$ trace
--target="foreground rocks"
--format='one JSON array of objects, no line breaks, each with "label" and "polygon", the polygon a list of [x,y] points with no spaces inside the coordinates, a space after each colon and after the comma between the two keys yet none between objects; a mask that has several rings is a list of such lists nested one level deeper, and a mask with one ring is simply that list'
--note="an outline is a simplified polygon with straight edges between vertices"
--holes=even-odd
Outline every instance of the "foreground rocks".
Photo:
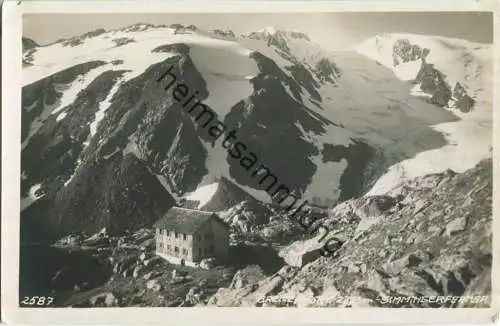
[{"label": "foreground rocks", "polygon": [[83,307],[111,307],[140,306],[152,307],[205,305],[210,297],[221,287],[228,286],[234,273],[231,269],[220,266],[211,266],[210,270],[199,269],[175,265],[169,263],[155,254],[154,241],[154,232],[149,229],[141,229],[133,233],[120,236],[109,236],[105,228],[92,235],[68,236],[56,242],[55,246],[61,251],[79,252],[92,257],[106,267],[108,272],[99,283],[84,284],[78,279],[66,286],[73,287],[70,295],[63,295],[56,291],[55,295],[60,299],[59,306]]},{"label": "foreground rocks", "polygon": [[[426,307],[445,306],[449,307],[488,306],[488,302],[465,303],[451,302],[417,302],[388,300],[389,297],[456,296],[464,295],[489,297],[491,291],[492,233],[492,160],[485,160],[472,169],[460,174],[449,172],[430,175],[412,180],[390,192],[387,196],[365,197],[348,201],[334,208],[329,217],[320,222],[330,227],[331,233],[345,240],[334,255],[314,257],[314,239],[297,241],[280,252],[289,266],[285,266],[277,273],[263,279],[258,278],[242,277],[240,273],[246,274],[246,270],[238,272],[233,279],[232,286],[221,289],[209,300],[209,305],[224,306],[281,306],[285,305],[315,307],[322,306],[351,307],[357,306],[402,307]],[[345,298],[359,298],[350,301]],[[303,259],[310,255],[309,261]]]},{"label": "foreground rocks", "polygon": [[257,266],[250,266],[237,272],[234,276],[230,286],[227,288],[220,288],[215,295],[211,297],[207,304],[210,306],[224,306],[228,307],[245,306],[263,306],[263,299],[267,297],[271,294],[281,290],[286,280],[290,280],[295,273],[294,267],[286,266],[281,269],[276,273],[271,276],[266,278],[262,270]]}]

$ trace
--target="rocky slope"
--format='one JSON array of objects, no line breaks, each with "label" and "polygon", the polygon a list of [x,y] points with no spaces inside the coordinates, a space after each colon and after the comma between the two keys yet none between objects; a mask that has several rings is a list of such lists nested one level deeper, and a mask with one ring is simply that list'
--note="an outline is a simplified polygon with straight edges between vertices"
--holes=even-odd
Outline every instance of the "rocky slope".
[{"label": "rocky slope", "polygon": [[27,38],[23,37],[22,40],[22,44],[23,58],[22,63],[24,68],[25,67],[31,65],[33,60],[33,53],[37,50],[35,49],[39,46],[34,40]]},{"label": "rocky slope", "polygon": [[[332,257],[306,255],[314,252],[315,248],[307,245],[308,240],[293,244],[281,252],[288,264],[275,274],[265,279],[246,277],[244,271],[236,274],[230,287],[221,289],[209,300],[209,304],[220,306],[262,306],[262,298],[269,298],[265,306],[282,306],[289,305],[302,307],[333,306],[402,306],[406,307],[445,306],[488,306],[491,289],[492,237],[492,160],[485,160],[472,169],[460,174],[450,171],[418,178],[392,190],[388,195],[349,200],[333,209],[329,217],[321,222],[329,226],[331,234],[341,241],[341,245]],[[459,296],[464,294],[482,296],[488,299],[473,303],[443,302],[439,303],[397,302],[388,302],[388,296],[410,297],[415,296]],[[350,302],[341,299],[346,297],[359,298]],[[305,256],[309,259],[301,261]]]}]

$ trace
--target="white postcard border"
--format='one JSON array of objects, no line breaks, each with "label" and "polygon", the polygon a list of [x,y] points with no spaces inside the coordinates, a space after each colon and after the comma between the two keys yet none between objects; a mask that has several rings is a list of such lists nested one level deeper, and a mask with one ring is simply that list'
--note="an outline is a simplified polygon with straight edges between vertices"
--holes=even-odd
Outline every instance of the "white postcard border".
[{"label": "white postcard border", "polygon": [[[439,323],[454,324],[491,322],[499,312],[499,242],[498,235],[493,236],[494,253],[493,264],[493,302],[491,308],[478,309],[468,308],[458,309],[322,308],[131,308],[18,308],[18,302],[20,195],[20,139],[22,67],[20,58],[22,51],[21,43],[22,27],[21,14],[48,13],[152,13],[167,12],[171,13],[192,12],[258,12],[385,11],[493,11],[499,7],[492,2],[456,1],[449,1],[429,1],[352,1],[202,1],[146,1],[31,1],[19,3],[7,0],[3,5],[2,102],[2,253],[1,259],[2,277],[2,321],[10,323],[35,324],[74,324],[78,323],[107,324],[185,323],[190,324],[273,324],[366,323],[380,322],[389,323]],[[500,203],[500,199],[496,190],[500,184],[499,136],[498,123],[500,119],[500,110],[494,109],[494,190],[493,202]],[[500,39],[500,14],[495,13],[495,77],[500,71],[500,64],[498,44]],[[499,211],[495,204],[493,230],[500,230]],[[500,90],[500,83],[496,77],[494,89]],[[494,108],[499,107],[498,98],[494,95]]]}]

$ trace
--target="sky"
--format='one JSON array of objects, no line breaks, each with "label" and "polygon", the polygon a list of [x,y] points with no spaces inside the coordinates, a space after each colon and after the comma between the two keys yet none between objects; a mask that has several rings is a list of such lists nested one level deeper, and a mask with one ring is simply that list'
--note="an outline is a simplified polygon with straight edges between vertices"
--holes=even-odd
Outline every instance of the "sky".
[{"label": "sky", "polygon": [[166,24],[179,23],[188,25],[193,24],[200,28],[208,29],[213,28],[230,29],[237,34],[255,31],[268,26],[274,26],[279,29],[289,29],[301,31],[309,35],[311,39],[330,49],[342,49],[358,44],[369,38],[382,33],[408,33],[434,35],[466,39],[474,42],[485,43],[493,43],[493,17],[491,13],[483,12],[363,12],[345,13],[274,13],[200,14],[33,14],[23,15],[23,36],[30,38],[41,44],[46,44],[60,39],[78,35],[98,28],[113,29],[128,26],[139,22],[155,24]]}]

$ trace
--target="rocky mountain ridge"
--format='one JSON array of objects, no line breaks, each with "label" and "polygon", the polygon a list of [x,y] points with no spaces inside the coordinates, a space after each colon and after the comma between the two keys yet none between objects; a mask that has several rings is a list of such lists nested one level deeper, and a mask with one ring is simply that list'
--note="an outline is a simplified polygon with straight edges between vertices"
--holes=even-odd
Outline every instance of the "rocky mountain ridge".
[{"label": "rocky mountain ridge", "polygon": [[[138,24],[128,28],[112,31],[99,30],[41,47],[36,47],[33,66],[25,67],[24,74],[33,80],[23,88],[23,168],[22,193],[26,223],[45,223],[59,235],[78,230],[84,225],[96,231],[103,227],[119,230],[132,227],[135,222],[112,226],[111,220],[121,220],[122,209],[106,208],[106,203],[127,202],[132,206],[130,213],[137,214],[143,205],[126,192],[109,189],[109,182],[96,187],[95,171],[119,171],[127,179],[139,173],[143,179],[133,181],[149,198],[166,199],[158,207],[165,210],[177,199],[221,177],[241,187],[256,199],[269,203],[269,197],[259,179],[250,179],[247,172],[219,145],[212,144],[176,106],[170,93],[165,94],[155,80],[170,66],[175,65],[174,74],[212,108],[226,126],[238,126],[238,138],[259,157],[277,179],[292,192],[328,205],[360,195],[392,163],[422,150],[443,146],[442,136],[432,130],[430,124],[457,119],[445,111],[441,111],[408,93],[408,87],[369,60],[354,56],[331,56],[300,33],[263,31],[230,41],[210,37],[195,27],[161,27]],[[346,60],[365,65],[363,75],[385,78],[396,99],[387,98],[384,90],[375,91],[372,103],[352,102],[355,92],[374,87],[372,82],[360,81],[360,71],[352,71]],[[411,146],[399,146],[401,133],[408,134],[408,128],[430,139]],[[98,198],[117,197],[97,204],[98,213],[75,209],[93,197]],[[405,130],[387,129],[387,113],[395,120],[411,115]],[[48,55],[57,50],[67,68],[51,74],[53,66]],[[139,45],[145,57],[139,68],[127,54]],[[75,60],[65,44],[73,42],[87,55]],[[358,119],[373,109],[370,128]],[[134,40],[117,47],[108,43],[121,38]],[[41,158],[45,161],[43,171],[29,165]],[[362,104],[362,112],[349,111],[341,108]],[[298,51],[309,44],[315,55]],[[235,90],[232,97],[223,88],[225,84]],[[95,224],[86,222],[90,215],[101,221]],[[72,219],[66,219],[68,209],[75,211]],[[294,143],[283,147],[284,139]],[[145,172],[128,171],[133,167]],[[221,61],[235,63],[221,66]],[[131,164],[119,163],[126,158]]]}]

